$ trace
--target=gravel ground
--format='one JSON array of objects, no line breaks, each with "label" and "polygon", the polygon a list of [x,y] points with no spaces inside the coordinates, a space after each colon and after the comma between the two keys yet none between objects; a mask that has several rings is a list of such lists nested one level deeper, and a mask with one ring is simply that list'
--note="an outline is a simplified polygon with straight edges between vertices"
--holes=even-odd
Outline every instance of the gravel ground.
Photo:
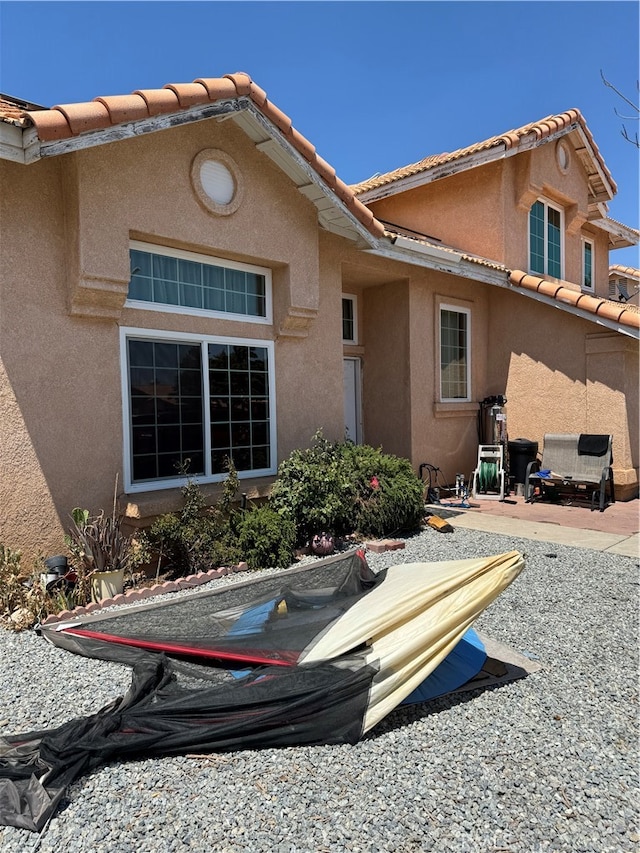
[{"label": "gravel ground", "polygon": [[[224,851],[230,853],[341,853],[345,851],[442,851],[494,853],[580,853],[586,851],[620,853],[640,850],[638,706],[638,560],[622,556],[460,529],[447,535],[428,529],[407,542],[406,550],[366,556],[374,569],[401,562],[462,558],[520,549],[526,556],[526,570],[479,619],[477,628],[542,664],[542,670],[509,685],[396,710],[355,746],[304,747],[112,764],[71,785],[62,808],[41,835],[0,826],[0,849],[5,853],[50,853],[182,853],[186,851]],[[128,687],[130,671],[120,665],[81,658],[53,647],[33,633],[12,634],[0,631],[0,734],[57,725],[71,717],[94,712]]]}]

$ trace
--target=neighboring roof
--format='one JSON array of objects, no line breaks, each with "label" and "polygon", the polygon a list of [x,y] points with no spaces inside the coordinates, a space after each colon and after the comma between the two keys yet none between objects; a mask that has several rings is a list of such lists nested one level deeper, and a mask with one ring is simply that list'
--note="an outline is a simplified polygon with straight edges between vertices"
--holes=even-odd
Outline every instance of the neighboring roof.
[{"label": "neighboring roof", "polygon": [[558,307],[568,307],[575,309],[575,313],[593,315],[597,320],[602,319],[621,327],[620,331],[636,329],[635,337],[640,329],[640,314],[637,306],[628,303],[611,300],[584,293],[580,290],[575,290],[558,281],[552,281],[518,270],[513,270],[509,276],[509,283],[530,293],[546,297],[545,301],[552,300],[558,303]]},{"label": "neighboring roof", "polygon": [[599,202],[610,200],[617,191],[617,187],[579,109],[571,109],[566,112],[536,121],[457,150],[427,157],[417,162],[369,179],[351,186],[354,192],[368,202],[400,192],[434,179],[439,178],[535,147],[549,139],[576,131],[581,138],[576,150],[589,176],[594,198]]},{"label": "neighboring roof", "polygon": [[616,264],[614,264],[609,266],[609,276],[615,275],[633,279],[640,280],[640,270],[635,268]]}]

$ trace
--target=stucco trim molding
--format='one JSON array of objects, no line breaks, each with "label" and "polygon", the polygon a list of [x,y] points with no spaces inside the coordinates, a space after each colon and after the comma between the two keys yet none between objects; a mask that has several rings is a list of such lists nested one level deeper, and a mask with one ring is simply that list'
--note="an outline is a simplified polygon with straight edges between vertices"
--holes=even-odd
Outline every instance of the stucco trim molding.
[{"label": "stucco trim molding", "polygon": [[128,279],[112,279],[104,277],[90,276],[83,276],[77,282],[71,296],[70,313],[73,316],[87,317],[95,319],[116,320],[120,318],[127,296],[129,284]]},{"label": "stucco trim molding", "polygon": [[318,316],[318,310],[304,307],[289,306],[287,313],[279,327],[278,338],[307,338],[313,321]]},{"label": "stucco trim molding", "polygon": [[479,406],[477,402],[444,403],[436,402],[433,407],[433,414],[435,418],[456,418],[458,417],[473,418],[477,417]]}]

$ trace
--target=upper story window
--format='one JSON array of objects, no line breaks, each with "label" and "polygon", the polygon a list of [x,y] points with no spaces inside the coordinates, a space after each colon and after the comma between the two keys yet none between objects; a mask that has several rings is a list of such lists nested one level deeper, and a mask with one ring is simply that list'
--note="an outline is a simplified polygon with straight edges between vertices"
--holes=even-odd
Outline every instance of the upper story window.
[{"label": "upper story window", "polygon": [[268,269],[163,247],[132,241],[130,248],[131,275],[128,294],[128,303],[136,307],[172,312],[222,316],[232,319],[250,320],[254,322],[271,322],[271,275]]},{"label": "upper story window", "polygon": [[121,350],[124,426],[124,456],[125,488],[131,492],[183,485],[184,471],[204,482],[221,481],[225,475],[225,458],[232,459],[240,477],[275,474],[276,438],[273,348],[272,342],[121,328]]},{"label": "upper story window", "polygon": [[342,337],[343,343],[348,343],[353,344],[357,343],[357,301],[355,296],[342,296]]},{"label": "upper story window", "polygon": [[469,309],[442,304],[440,308],[440,398],[442,402],[458,402],[470,400],[470,314]]},{"label": "upper story window", "polygon": [[562,278],[562,211],[546,202],[538,200],[532,206],[529,216],[529,262],[530,272],[557,278]]},{"label": "upper story window", "polygon": [[583,237],[582,246],[582,280],[581,284],[583,289],[593,291],[594,287],[593,269],[594,259],[594,245],[592,241]]}]

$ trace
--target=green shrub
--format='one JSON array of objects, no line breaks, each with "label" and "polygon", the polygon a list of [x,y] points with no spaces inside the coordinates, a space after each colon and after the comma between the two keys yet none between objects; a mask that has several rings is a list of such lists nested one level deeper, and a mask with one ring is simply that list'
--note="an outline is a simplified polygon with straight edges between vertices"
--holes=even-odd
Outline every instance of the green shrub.
[{"label": "green shrub", "polygon": [[330,530],[337,534],[348,529],[350,504],[349,495],[351,487],[344,469],[340,445],[326,440],[319,431],[314,437],[312,447],[293,451],[279,466],[277,478],[272,488],[270,499],[271,506],[281,514],[293,519],[296,526],[297,540],[302,543],[310,540],[314,534],[323,530]]},{"label": "green shrub", "polygon": [[251,569],[289,566],[292,562],[296,531],[293,521],[285,515],[281,515],[268,505],[264,505],[251,508],[241,516],[237,524],[238,542],[241,558],[246,561]]},{"label": "green shrub", "polygon": [[382,453],[380,449],[348,442],[331,443],[316,433],[312,448],[294,451],[280,466],[271,494],[271,506],[283,515],[295,520],[298,543],[307,542],[318,532],[328,529],[337,535],[356,532],[364,536],[380,536],[417,529],[424,512],[423,485],[408,460]]},{"label": "green shrub", "polygon": [[207,507],[202,491],[197,483],[190,481],[182,488],[184,504],[180,513],[168,513],[157,518],[147,533],[147,539],[151,548],[157,550],[160,560],[167,560],[171,569],[178,573],[194,573],[238,562],[240,556],[237,545],[237,538],[232,526],[233,516],[230,507],[233,493],[237,487],[237,476],[232,463],[228,463],[229,476],[224,485],[222,497],[216,506]]},{"label": "green shrub", "polygon": [[352,520],[353,530],[367,536],[382,536],[404,531],[412,531],[418,528],[424,515],[423,483],[417,476],[408,460],[387,454],[366,445],[355,445],[347,443],[343,447],[343,456],[346,467],[352,471],[355,494],[353,501]]}]

